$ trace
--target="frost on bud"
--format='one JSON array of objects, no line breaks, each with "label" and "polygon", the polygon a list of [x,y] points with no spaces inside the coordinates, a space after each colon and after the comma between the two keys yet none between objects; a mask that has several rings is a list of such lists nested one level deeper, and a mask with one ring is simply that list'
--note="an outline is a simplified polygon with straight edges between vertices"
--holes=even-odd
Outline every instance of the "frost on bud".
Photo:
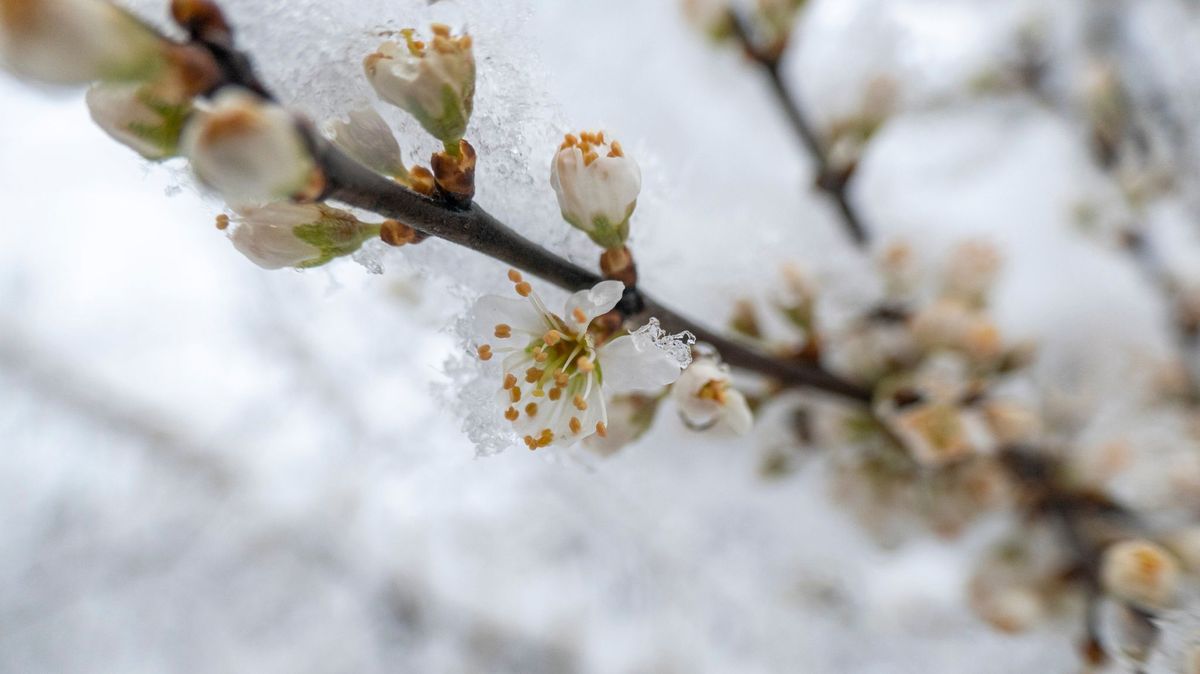
[{"label": "frost on bud", "polygon": [[83,84],[96,80],[126,80],[147,77],[161,65],[162,42],[154,33],[125,11],[104,0],[0,0],[0,65],[21,78],[59,84]]},{"label": "frost on bud", "polygon": [[641,186],[640,168],[633,160],[625,155],[619,142],[607,140],[603,132],[581,132],[578,137],[568,134],[552,162],[551,181],[564,219],[570,224],[586,233],[592,240],[605,249],[614,249],[623,247],[629,233],[629,220],[636,206]]},{"label": "frost on bud", "polygon": [[428,43],[417,39],[415,31],[409,28],[400,32],[405,42],[403,46],[393,41],[384,42],[378,50],[364,58],[364,68],[368,79],[379,96],[411,114],[427,132],[444,143],[451,154],[457,153],[457,144],[464,136],[472,111],[475,86],[475,63],[470,35],[453,36],[447,26],[435,23],[431,28],[434,38]]},{"label": "frost on bud", "polygon": [[403,182],[408,181],[408,172],[403,163],[399,144],[385,120],[374,108],[366,107],[349,112],[346,120],[336,120],[328,126],[329,136],[336,145],[358,162],[380,173]]},{"label": "frost on bud", "polygon": [[304,200],[313,198],[321,191],[323,179],[291,115],[281,107],[264,101],[244,90],[230,89],[219,94],[211,107],[195,113],[183,132],[182,147],[199,179],[220,193],[234,207],[258,205],[289,199]]},{"label": "frost on bud", "polygon": [[1115,597],[1145,609],[1159,609],[1168,607],[1173,604],[1180,585],[1180,565],[1167,550],[1157,544],[1144,540],[1130,540],[1115,544],[1106,549],[1103,556],[1101,571],[1101,579],[1105,590]]},{"label": "frost on bud", "polygon": [[672,395],[682,415],[689,425],[698,428],[706,428],[720,422],[739,435],[747,433],[753,424],[753,417],[745,396],[731,386],[729,370],[710,357],[695,361],[686,369],[672,388]]},{"label": "frost on bud", "polygon": [[379,234],[379,226],[362,223],[350,213],[321,204],[297,204],[282,202],[259,207],[241,209],[234,220],[239,225],[230,238],[236,249],[263,269],[308,268],[322,265],[336,258],[354,253],[364,242]]}]

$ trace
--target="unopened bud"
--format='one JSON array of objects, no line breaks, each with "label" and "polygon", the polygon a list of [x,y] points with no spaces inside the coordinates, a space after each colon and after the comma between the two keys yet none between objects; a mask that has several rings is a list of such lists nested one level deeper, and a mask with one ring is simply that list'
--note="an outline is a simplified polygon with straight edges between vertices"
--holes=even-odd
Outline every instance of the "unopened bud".
[{"label": "unopened bud", "polygon": [[1146,609],[1159,609],[1168,607],[1174,602],[1180,582],[1180,567],[1174,557],[1163,547],[1146,540],[1130,540],[1114,544],[1105,550],[1102,562],[1101,577],[1105,590],[1117,598]]},{"label": "unopened bud", "polygon": [[323,186],[323,179],[291,115],[280,106],[267,102],[244,90],[230,89],[219,94],[210,109],[195,112],[184,131],[181,145],[197,176],[234,206],[257,205],[289,199],[302,200],[316,198]]},{"label": "unopened bud", "polygon": [[308,268],[322,265],[335,258],[353,253],[364,243],[379,232],[379,227],[361,222],[350,213],[321,204],[298,204],[283,202],[260,207],[242,209],[234,220],[239,225],[230,237],[236,249],[260,267],[267,269],[294,268]]},{"label": "unopened bud", "polygon": [[366,107],[349,113],[346,120],[338,120],[329,125],[329,133],[334,143],[353,158],[371,169],[404,182],[408,180],[408,172],[403,163],[399,144],[386,122],[374,108]]},{"label": "unopened bud", "polygon": [[162,65],[163,41],[132,15],[105,0],[0,0],[0,65],[22,78],[60,84],[84,84],[95,80],[118,81],[146,78]]}]

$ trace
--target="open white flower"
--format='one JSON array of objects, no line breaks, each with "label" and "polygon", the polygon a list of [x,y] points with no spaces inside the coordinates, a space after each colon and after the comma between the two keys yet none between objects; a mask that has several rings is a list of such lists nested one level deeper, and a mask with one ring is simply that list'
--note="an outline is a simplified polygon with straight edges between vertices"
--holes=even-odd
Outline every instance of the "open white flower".
[{"label": "open white flower", "polygon": [[385,175],[404,181],[408,179],[408,173],[403,163],[399,144],[387,123],[374,108],[366,107],[349,113],[346,120],[337,120],[328,125],[329,135],[335,144],[357,161]]},{"label": "open white flower", "polygon": [[367,240],[379,234],[379,226],[361,222],[350,213],[321,204],[298,204],[283,202],[260,207],[243,208],[234,220],[238,225],[230,238],[236,249],[263,269],[306,268],[322,265],[337,257],[353,253]]},{"label": "open white flower", "polygon": [[145,77],[161,65],[162,44],[156,35],[127,12],[104,0],[0,0],[0,64],[20,77],[59,84],[82,84],[97,80],[124,80]]},{"label": "open white flower", "polygon": [[747,433],[753,425],[753,416],[744,395],[732,387],[728,369],[711,358],[703,358],[692,363],[683,373],[672,389],[672,395],[681,413],[689,424],[698,427],[707,427],[720,422],[739,435]]},{"label": "open white flower", "polygon": [[475,86],[475,64],[470,35],[453,36],[448,26],[435,24],[431,28],[434,39],[428,44],[417,39],[415,31],[411,29],[401,31],[405,46],[389,40],[364,59],[364,68],[370,82],[380,97],[410,113],[425,130],[451,148],[463,138],[472,112]]},{"label": "open white flower", "polygon": [[248,91],[229,88],[218,95],[209,109],[196,111],[183,132],[182,146],[197,176],[235,206],[258,205],[309,195],[319,184],[319,173],[292,116],[280,106],[264,101]]},{"label": "open white flower", "polygon": [[595,434],[607,434],[606,395],[637,390],[656,390],[678,379],[681,367],[678,355],[655,331],[657,324],[615,338],[592,321],[613,309],[621,299],[625,287],[620,281],[603,281],[591,289],[578,292],[569,297],[561,316],[552,312],[516,270],[508,272],[520,300],[486,295],[475,304],[472,319],[474,333],[481,336],[476,350],[483,361],[499,356],[504,379],[498,394],[501,412],[530,449],[575,442]]},{"label": "open white flower", "polygon": [[599,245],[607,249],[620,249],[629,235],[629,220],[636,206],[641,186],[640,168],[633,160],[625,155],[619,142],[607,140],[603,132],[583,132],[577,137],[568,133],[552,163],[551,183],[556,194],[563,218],[571,225],[585,232]]}]

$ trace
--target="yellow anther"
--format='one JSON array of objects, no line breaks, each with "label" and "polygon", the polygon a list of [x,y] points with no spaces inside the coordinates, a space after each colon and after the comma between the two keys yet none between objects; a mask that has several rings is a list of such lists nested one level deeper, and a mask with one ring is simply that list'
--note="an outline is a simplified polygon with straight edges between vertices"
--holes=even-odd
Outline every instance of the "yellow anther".
[{"label": "yellow anther", "polygon": [[569,422],[569,428],[573,434],[578,434],[582,428],[582,424],[578,417],[572,416]]},{"label": "yellow anther", "polygon": [[618,141],[613,141],[610,146],[610,151],[608,155],[610,157],[624,157],[623,149],[621,145]]},{"label": "yellow anther", "polygon": [[576,361],[576,366],[580,372],[589,373],[593,371],[594,365],[590,358],[586,356],[580,356]]},{"label": "yellow anther", "polygon": [[576,408],[581,411],[585,411],[588,409],[588,405],[586,401],[582,396],[583,395],[576,394],[573,399],[573,403]]},{"label": "yellow anther", "polygon": [[537,442],[532,436],[528,435],[523,438],[525,443],[530,450],[534,450],[537,449]]},{"label": "yellow anther", "polygon": [[512,389],[517,383],[517,377],[510,373],[505,375],[503,384],[503,388],[506,390]]},{"label": "yellow anther", "polygon": [[538,387],[533,390],[532,395],[535,397],[545,397],[545,391],[540,387]]},{"label": "yellow anther", "polygon": [[528,416],[533,417],[537,415],[538,409],[538,404],[531,402],[525,407],[525,411]]},{"label": "yellow anther", "polygon": [[548,392],[548,396],[552,401],[556,401],[560,399],[562,394],[562,389],[558,387],[554,387]]},{"label": "yellow anther", "polygon": [[495,326],[494,333],[495,337],[503,339],[511,337],[512,333],[511,326],[502,323]]},{"label": "yellow anther", "polygon": [[607,429],[606,424],[602,421],[598,421],[595,428],[597,434],[602,438],[607,437]]},{"label": "yellow anther", "polygon": [[459,47],[463,50],[468,50],[472,48],[473,42],[473,38],[469,35],[464,35],[459,38],[458,43]]},{"label": "yellow anther", "polygon": [[510,389],[510,397],[512,402],[515,403],[520,401],[522,396],[521,392],[521,388],[519,386],[515,386]]},{"label": "yellow anther", "polygon": [[518,270],[514,269],[510,269],[507,274],[509,280],[514,283],[520,283],[523,279],[522,275]]},{"label": "yellow anther", "polygon": [[219,214],[221,215],[216,216],[216,228],[219,230],[223,230],[227,229],[230,223],[230,219],[228,215],[224,214]]},{"label": "yellow anther", "polygon": [[588,166],[599,158],[599,154],[594,151],[590,151],[584,154],[584,158],[585,166]]},{"label": "yellow anther", "polygon": [[556,330],[552,329],[543,336],[543,340],[547,346],[553,346],[562,340],[562,335]]},{"label": "yellow anther", "polygon": [[537,353],[534,357],[535,361],[539,363],[543,363],[547,361],[549,357],[549,354],[543,351]]},{"label": "yellow anther", "polygon": [[549,445],[553,442],[553,432],[547,428],[542,430],[541,434],[537,441],[537,447],[545,447]]},{"label": "yellow anther", "polygon": [[528,297],[532,292],[532,286],[527,282],[522,281],[515,284],[515,292],[522,297]]},{"label": "yellow anther", "polygon": [[587,322],[587,317],[584,311],[581,308],[577,307],[572,311],[572,316],[576,322],[583,324]]},{"label": "yellow anther", "polygon": [[544,371],[535,367],[533,368],[529,368],[526,372],[525,378],[526,382],[531,383],[537,382],[541,377],[544,373]]},{"label": "yellow anther", "polygon": [[604,133],[603,131],[599,131],[594,134],[596,144],[602,144],[605,142]]},{"label": "yellow anther", "polygon": [[440,23],[433,23],[431,26],[431,31],[435,36],[450,37],[451,33],[451,29],[448,25]]},{"label": "yellow anther", "polygon": [[569,377],[564,371],[556,372],[554,376],[555,382],[559,387],[565,387],[569,381]]},{"label": "yellow anther", "polygon": [[491,359],[493,355],[490,345],[484,344],[485,345],[480,345],[477,349],[478,356],[481,360],[486,361]]},{"label": "yellow anther", "polygon": [[507,420],[514,422],[519,418],[519,412],[515,408],[510,406],[505,412],[504,415]]}]

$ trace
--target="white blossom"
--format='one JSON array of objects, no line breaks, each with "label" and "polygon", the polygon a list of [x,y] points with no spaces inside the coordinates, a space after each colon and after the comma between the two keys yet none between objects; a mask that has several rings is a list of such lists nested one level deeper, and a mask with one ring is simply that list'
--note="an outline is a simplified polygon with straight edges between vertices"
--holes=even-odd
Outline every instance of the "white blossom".
[{"label": "white blossom", "polygon": [[183,132],[182,146],[197,176],[235,206],[258,205],[305,195],[319,178],[314,162],[290,114],[278,105],[266,102],[245,90],[231,89],[219,94],[209,109],[197,111]]},{"label": "white blossom", "polygon": [[1173,603],[1179,588],[1181,571],[1178,561],[1165,549],[1156,543],[1144,540],[1127,540],[1110,546],[1104,551],[1101,568],[1101,579],[1105,590],[1117,598],[1144,608],[1157,609],[1168,607]]},{"label": "white blossom", "polygon": [[349,112],[346,120],[337,120],[329,125],[329,134],[335,144],[357,161],[385,175],[402,180],[407,179],[408,173],[402,160],[401,150],[395,136],[386,122],[374,108],[367,107]]},{"label": "white blossom", "polygon": [[720,422],[739,435],[747,433],[752,426],[753,416],[744,395],[732,387],[728,369],[711,358],[701,358],[692,363],[673,386],[672,395],[681,413],[689,424],[698,427],[705,427]]},{"label": "white blossom", "polygon": [[63,84],[82,84],[97,80],[125,80],[147,76],[161,65],[161,42],[155,34],[125,11],[104,0],[0,0],[0,64],[18,76],[34,80]]},{"label": "white blossom", "polygon": [[521,300],[487,295],[476,303],[471,318],[473,332],[478,336],[477,353],[483,361],[499,356],[503,381],[497,395],[500,412],[530,449],[570,444],[596,434],[606,436],[608,419],[606,396],[631,391],[655,391],[677,380],[682,366],[675,352],[644,330],[618,336],[610,329],[594,321],[613,309],[621,299],[625,287],[620,281],[605,281],[570,296],[561,315],[553,313],[516,270],[508,273]]},{"label": "white blossom", "polygon": [[185,96],[177,96],[157,85],[132,82],[101,82],[91,86],[86,95],[86,102],[93,121],[111,137],[151,160],[163,159],[177,155],[181,132],[192,109],[191,101]]},{"label": "white blossom", "polygon": [[243,208],[234,220],[238,225],[230,238],[236,249],[257,265],[265,269],[304,268],[322,265],[336,257],[353,253],[368,239],[378,234],[379,227],[365,224],[347,212],[321,204],[298,204],[282,202],[260,207]]},{"label": "white blossom", "polygon": [[568,134],[552,162],[551,183],[556,194],[563,218],[573,226],[585,232],[599,245],[607,249],[621,248],[628,236],[630,218],[636,206],[641,187],[641,174],[637,163],[625,155],[620,143],[606,138],[604,132],[582,132],[578,137]]},{"label": "white blossom", "polygon": [[475,86],[475,62],[470,35],[453,36],[447,26],[435,23],[432,27],[433,38],[429,45],[417,39],[415,31],[411,29],[401,31],[405,46],[389,40],[364,59],[364,69],[370,82],[380,97],[412,114],[426,131],[449,147],[458,143],[464,135],[472,112]]}]

